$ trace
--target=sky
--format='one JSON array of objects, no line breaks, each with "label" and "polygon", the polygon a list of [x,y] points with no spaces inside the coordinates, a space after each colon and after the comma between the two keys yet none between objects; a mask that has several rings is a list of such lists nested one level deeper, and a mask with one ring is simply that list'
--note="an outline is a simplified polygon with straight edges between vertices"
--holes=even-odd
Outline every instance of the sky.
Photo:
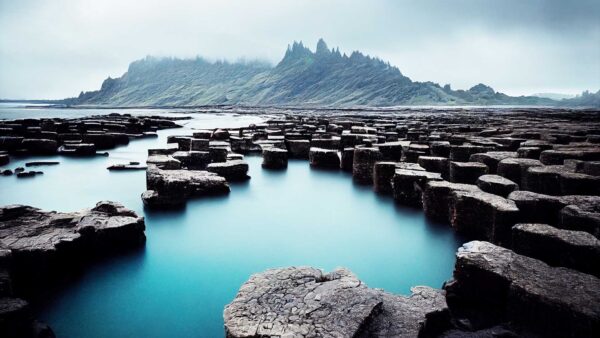
[{"label": "sky", "polygon": [[481,82],[512,96],[544,92],[575,94],[587,90],[600,90],[600,0],[514,0],[395,1],[377,0],[360,1],[350,0],[171,0],[167,1],[99,0],[0,0],[0,98],[23,99],[55,99],[77,96],[79,92],[99,89],[103,79],[123,75],[130,62],[150,55],[186,58],[200,56],[213,60],[261,59],[276,64],[282,58],[289,43],[301,40],[313,50],[319,38],[347,53],[357,50],[390,62],[415,81],[429,81],[451,85],[453,89],[467,89]]}]

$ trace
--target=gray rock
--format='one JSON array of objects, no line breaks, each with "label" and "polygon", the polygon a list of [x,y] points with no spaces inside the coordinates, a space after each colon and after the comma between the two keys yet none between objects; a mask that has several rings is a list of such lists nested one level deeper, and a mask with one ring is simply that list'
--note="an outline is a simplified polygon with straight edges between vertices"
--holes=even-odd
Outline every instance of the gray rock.
[{"label": "gray rock", "polygon": [[395,200],[399,203],[406,205],[418,207],[422,205],[422,192],[427,182],[432,181],[441,181],[442,179],[439,173],[435,173],[419,170],[397,169],[394,174],[392,181],[393,195]]},{"label": "gray rock", "polygon": [[559,229],[545,224],[530,224],[518,224],[513,227],[512,232],[512,249],[517,253],[541,260],[552,266],[562,266],[600,277],[600,240],[586,232]]},{"label": "gray rock", "polygon": [[226,336],[232,338],[269,336],[274,337],[416,337],[428,314],[447,311],[443,293],[427,287],[414,288],[411,297],[395,296],[382,291],[368,288],[350,272],[344,269],[339,269],[325,275],[321,270],[308,267],[291,267],[269,270],[252,276],[240,289],[234,300],[224,308],[224,316]]},{"label": "gray rock", "polygon": [[457,190],[452,193],[450,205],[450,218],[452,227],[458,232],[474,239],[484,240],[503,245],[510,244],[510,231],[513,225],[517,223],[519,210],[514,202],[499,196],[480,191],[463,191]]},{"label": "gray rock", "polygon": [[552,337],[592,337],[600,330],[600,279],[591,275],[560,267],[551,267],[539,260],[517,254],[510,250],[486,242],[474,241],[465,244],[458,251],[453,280],[445,285],[448,303],[452,313],[467,316],[473,323],[484,322],[489,326],[508,321],[524,332],[532,332],[536,335]]},{"label": "gray rock", "polygon": [[509,158],[515,158],[519,155],[515,152],[493,151],[481,153],[474,154],[470,156],[470,162],[479,162],[485,164],[489,169],[489,174],[496,174],[498,165],[502,160]]},{"label": "gray rock", "polygon": [[501,176],[495,175],[482,175],[477,179],[476,183],[479,188],[483,191],[501,196],[506,197],[512,192],[519,189],[517,184]]},{"label": "gray rock", "polygon": [[378,193],[384,194],[388,194],[392,192],[392,179],[394,175],[396,168],[396,162],[384,161],[380,162],[376,162],[374,166],[373,173],[373,181],[374,191]]},{"label": "gray rock", "polygon": [[248,173],[249,167],[247,162],[242,160],[232,160],[227,162],[217,163],[212,163],[207,166],[207,171],[211,172],[223,177],[229,181],[239,181],[249,179]]},{"label": "gray rock", "polygon": [[308,159],[309,155],[310,147],[310,140],[287,140],[286,143],[290,158]]},{"label": "gray rock", "polygon": [[522,158],[508,158],[500,161],[497,166],[497,174],[510,180],[516,183],[520,186],[522,190],[526,190],[525,186],[523,182],[522,178],[524,178],[529,168],[532,167],[542,166],[542,163],[538,160]]},{"label": "gray rock", "polygon": [[356,147],[354,151],[353,164],[353,168],[352,172],[354,181],[360,184],[366,184],[368,185],[373,184],[373,168],[376,162],[382,160],[383,156],[378,148],[372,147]]},{"label": "gray rock", "polygon": [[443,181],[428,181],[425,186],[422,197],[423,205],[423,209],[426,215],[431,218],[436,220],[450,223],[450,204],[453,191],[477,191],[481,190],[475,185],[455,183],[441,180]]},{"label": "gray rock", "polygon": [[336,150],[317,148],[311,147],[309,154],[309,161],[311,166],[317,168],[336,169],[340,169],[340,159]]},{"label": "gray rock", "polygon": [[457,162],[451,161],[449,165],[449,181],[456,183],[475,184],[479,177],[488,173],[488,168],[485,164],[477,162]]},{"label": "gray rock", "polygon": [[263,157],[262,167],[269,169],[282,169],[287,168],[288,162],[288,151],[285,149],[281,149],[273,147],[268,148],[264,148],[262,153]]}]

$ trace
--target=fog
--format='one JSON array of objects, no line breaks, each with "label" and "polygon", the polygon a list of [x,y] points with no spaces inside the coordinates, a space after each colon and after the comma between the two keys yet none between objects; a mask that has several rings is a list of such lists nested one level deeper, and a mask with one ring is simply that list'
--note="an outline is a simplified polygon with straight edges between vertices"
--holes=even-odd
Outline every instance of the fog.
[{"label": "fog", "polygon": [[0,0],[0,98],[55,99],[76,96],[81,91],[98,89],[103,79],[123,75],[130,62],[148,55],[184,57],[202,56],[214,60],[262,59],[275,65],[282,57],[288,44],[300,40],[313,48],[319,38],[347,53],[357,50],[383,59],[398,67],[407,76],[416,81],[432,81],[465,89],[481,82],[510,95],[522,95],[540,92],[577,93],[587,89],[595,91],[600,89],[600,1],[415,1],[267,0],[253,1],[233,0],[195,1],[189,0],[149,1],[116,0],[94,1],[85,0],[19,1]]}]

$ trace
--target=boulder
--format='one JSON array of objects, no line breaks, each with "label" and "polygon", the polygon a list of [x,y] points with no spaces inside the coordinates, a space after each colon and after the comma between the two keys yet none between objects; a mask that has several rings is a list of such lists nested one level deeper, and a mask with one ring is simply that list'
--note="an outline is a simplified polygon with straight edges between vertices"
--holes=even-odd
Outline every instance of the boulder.
[{"label": "boulder", "polygon": [[485,164],[477,162],[457,162],[451,161],[449,164],[449,180],[456,183],[475,184],[478,178],[483,175],[487,174],[488,168]]},{"label": "boulder", "polygon": [[311,166],[315,168],[336,169],[340,169],[340,159],[336,150],[329,149],[315,148],[311,148],[309,154],[309,162]]},{"label": "boulder", "polygon": [[593,235],[598,238],[600,238],[600,196],[562,196],[559,200],[566,205],[566,206],[560,210],[559,219],[559,227],[561,228],[573,230],[585,231]]},{"label": "boulder", "polygon": [[387,161],[392,161],[396,162],[400,160],[402,156],[402,152],[404,143],[402,142],[385,142],[387,143],[377,144],[373,146],[378,148],[382,156],[382,160]]},{"label": "boulder", "polygon": [[207,166],[207,171],[215,173],[218,175],[223,177],[229,181],[239,181],[249,179],[248,173],[249,167],[247,162],[242,160],[230,160],[230,161],[219,163],[212,163]]},{"label": "boulder", "polygon": [[449,162],[447,158],[443,157],[429,156],[420,156],[417,163],[426,170],[432,172],[441,173],[443,177],[448,175],[449,166]]},{"label": "boulder", "polygon": [[512,232],[512,248],[516,253],[541,260],[552,266],[562,266],[600,277],[600,257],[600,240],[589,233],[582,231],[576,231],[560,229],[544,224],[518,224],[513,227]]},{"label": "boulder", "polygon": [[420,170],[398,169],[397,168],[392,179],[392,186],[394,199],[399,203],[406,205],[418,207],[422,206],[422,192],[427,182],[432,181],[441,181],[442,179],[439,173],[434,173]]},{"label": "boulder", "polygon": [[591,275],[560,267],[551,267],[539,260],[520,255],[508,249],[485,242],[475,241],[464,244],[458,251],[453,280],[445,285],[448,304],[452,313],[466,317],[475,328],[481,325],[488,327],[503,322],[509,322],[522,332],[528,332],[534,336],[555,337],[593,337],[600,329],[600,279]]},{"label": "boulder", "polygon": [[471,155],[478,153],[483,153],[488,152],[489,148],[483,146],[473,145],[450,145],[449,159],[450,161],[459,162],[469,162]]},{"label": "boulder", "polygon": [[473,239],[485,240],[502,245],[508,245],[510,242],[510,231],[513,225],[517,223],[517,219],[519,210],[514,202],[499,196],[481,191],[462,191],[458,190],[453,192],[450,201],[450,222],[453,228],[459,233]]},{"label": "boulder", "polygon": [[373,168],[376,162],[381,160],[383,156],[382,155],[378,148],[372,147],[356,147],[354,151],[353,166],[353,177],[354,181],[360,184],[373,184]]},{"label": "boulder", "polygon": [[262,153],[263,157],[262,167],[268,169],[280,169],[287,168],[288,162],[288,151],[284,149],[275,148],[274,146],[270,148],[264,148]]},{"label": "boulder", "polygon": [[308,267],[291,267],[269,270],[251,276],[249,280],[243,284],[234,300],[226,306],[223,314],[226,336],[230,338],[275,337],[417,337],[426,317],[447,312],[444,294],[440,291],[425,287],[412,288],[413,294],[408,297],[392,295],[383,291],[369,288],[346,269],[339,269],[327,274],[320,270]]},{"label": "boulder", "polygon": [[518,149],[517,150],[518,158],[526,158],[539,160],[542,149],[538,147],[522,147]]},{"label": "boulder", "polygon": [[216,162],[226,162],[228,153],[228,149],[226,147],[220,146],[210,146],[209,151],[211,162],[215,163]]},{"label": "boulder", "polygon": [[506,197],[512,192],[519,189],[518,185],[510,180],[498,175],[482,175],[477,179],[476,184],[483,191],[504,197]]}]

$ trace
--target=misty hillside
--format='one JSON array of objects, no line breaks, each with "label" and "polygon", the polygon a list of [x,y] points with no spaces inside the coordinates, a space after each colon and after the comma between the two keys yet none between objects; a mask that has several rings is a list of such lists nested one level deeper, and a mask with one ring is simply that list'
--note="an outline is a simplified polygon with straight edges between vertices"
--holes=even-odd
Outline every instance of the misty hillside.
[{"label": "misty hillside", "polygon": [[157,58],[149,57],[133,62],[123,77],[105,79],[99,91],[83,92],[69,103],[78,104],[125,106],[184,106],[226,104],[318,106],[372,106],[466,104],[481,105],[551,105],[557,102],[547,98],[533,97],[512,97],[495,91],[490,87],[479,84],[467,90],[453,90],[447,85],[443,87],[433,82],[414,82],[388,63],[355,51],[349,55],[340,53],[338,49],[329,49],[323,40],[319,40],[314,53],[300,42],[289,46],[282,60],[275,66],[257,62],[210,62],[201,58],[191,59]]}]

